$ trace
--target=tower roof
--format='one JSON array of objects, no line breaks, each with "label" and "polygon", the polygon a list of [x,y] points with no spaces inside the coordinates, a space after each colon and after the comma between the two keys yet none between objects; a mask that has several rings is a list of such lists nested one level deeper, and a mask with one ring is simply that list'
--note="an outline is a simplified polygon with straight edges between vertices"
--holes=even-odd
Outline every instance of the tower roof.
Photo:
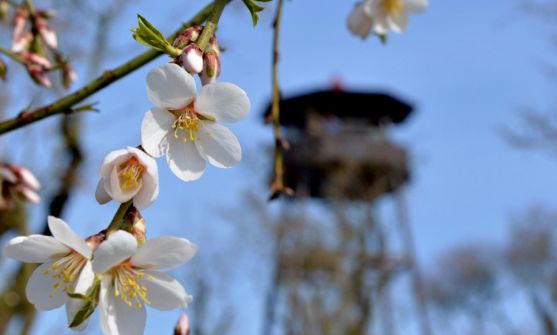
[{"label": "tower roof", "polygon": [[[404,121],[412,111],[412,106],[396,98],[389,94],[376,92],[372,93],[366,92],[350,92],[335,90],[322,90],[285,99],[280,100],[280,123],[284,126],[298,127],[301,128],[305,127],[308,113],[317,113],[326,116],[333,115],[339,118],[351,118],[362,119],[373,125],[378,125],[386,122],[395,123],[400,123]],[[265,122],[271,122],[271,104],[269,104],[266,109],[264,114]]]}]

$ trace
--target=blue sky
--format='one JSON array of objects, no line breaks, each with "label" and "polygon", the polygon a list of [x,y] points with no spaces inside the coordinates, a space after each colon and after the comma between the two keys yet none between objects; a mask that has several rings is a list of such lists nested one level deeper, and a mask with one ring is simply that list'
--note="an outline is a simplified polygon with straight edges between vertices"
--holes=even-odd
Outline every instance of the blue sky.
[{"label": "blue sky", "polygon": [[[450,246],[468,241],[501,241],[505,238],[509,218],[533,205],[553,206],[556,160],[541,152],[517,150],[504,141],[498,132],[499,127],[517,124],[517,108],[525,105],[543,110],[553,107],[554,84],[542,74],[542,65],[554,55],[550,42],[550,29],[522,12],[515,1],[502,0],[482,1],[433,1],[427,13],[412,17],[408,33],[392,36],[386,47],[374,38],[364,41],[350,35],[344,25],[354,1],[286,1],[281,46],[280,81],[285,95],[317,88],[328,88],[334,79],[340,79],[347,89],[372,90],[387,90],[415,104],[416,111],[407,124],[393,132],[394,137],[411,151],[414,171],[412,181],[407,190],[411,219],[421,260],[428,265]],[[193,261],[191,267],[203,271],[216,261],[234,264],[236,255],[220,252],[226,249],[225,243],[243,243],[232,241],[224,242],[238,218],[225,219],[218,209],[237,204],[242,190],[256,185],[260,180],[251,176],[271,158],[261,154],[261,147],[272,142],[272,132],[261,124],[260,112],[270,96],[271,11],[264,12],[259,25],[254,29],[245,10],[236,3],[225,12],[218,35],[224,48],[222,81],[231,81],[246,90],[252,102],[252,112],[246,121],[232,126],[244,147],[245,159],[233,169],[225,170],[210,168],[200,181],[186,184],[176,181],[163,160],[158,161],[161,174],[161,195],[156,203],[144,212],[150,235],[178,234],[200,244],[199,259]],[[105,227],[116,208],[115,204],[98,206],[93,198],[97,170],[104,155],[115,148],[138,145],[141,119],[151,104],[146,98],[144,80],[147,70],[165,61],[161,58],[94,97],[102,113],[86,116],[86,146],[89,154],[84,171],[84,183],[65,218],[85,236]],[[111,44],[121,46],[126,52],[109,60],[107,65],[115,65],[145,49],[130,38],[129,28],[135,26],[135,14],[139,12],[165,32],[171,32],[178,23],[190,17],[201,6],[190,2],[172,1],[159,8],[160,2],[140,3],[124,13],[111,35]],[[247,284],[237,284],[248,302],[240,313],[240,319],[247,320],[259,307],[257,290],[265,283]],[[154,334],[160,326],[170,330],[179,312],[161,313],[149,313],[146,334]],[[244,322],[246,334],[257,334],[259,322]],[[387,199],[382,213],[387,223],[392,215]],[[56,315],[61,321],[64,317],[62,312],[42,313],[43,319]],[[53,121],[47,121],[40,127],[47,128]]]}]

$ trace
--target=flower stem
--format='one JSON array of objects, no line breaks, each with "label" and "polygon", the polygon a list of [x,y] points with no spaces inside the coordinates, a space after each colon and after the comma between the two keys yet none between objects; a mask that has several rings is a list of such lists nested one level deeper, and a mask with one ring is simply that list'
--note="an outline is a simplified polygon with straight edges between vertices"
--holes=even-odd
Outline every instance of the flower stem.
[{"label": "flower stem", "polygon": [[[50,104],[35,109],[31,111],[24,111],[14,118],[0,122],[0,135],[8,132],[57,114],[64,114],[73,113],[71,107],[81,102],[92,95],[136,70],[163,54],[164,53],[154,50],[149,50],[134,58],[114,69],[105,72],[100,76],[90,82],[80,89]],[[208,5],[200,11],[189,21],[182,25],[182,27],[169,37],[170,42],[178,34],[187,27],[200,24],[210,15],[212,16],[214,6],[223,0],[217,0],[216,3]]]},{"label": "flower stem", "polygon": [[213,8],[211,13],[207,20],[207,21],[203,30],[197,41],[198,47],[204,52],[210,41],[210,39],[214,34],[223,11],[229,0],[215,0],[213,3]]},{"label": "flower stem", "polygon": [[23,58],[16,53],[7,49],[0,47],[0,53],[4,54],[10,58],[21,64],[25,64],[25,62]]},{"label": "flower stem", "polygon": [[112,220],[110,224],[107,228],[107,232],[106,233],[107,235],[116,230],[120,229],[125,216],[127,213],[131,208],[133,204],[133,199],[132,199],[120,205]]},{"label": "flower stem", "polygon": [[274,29],[272,57],[273,61],[272,68],[272,103],[271,110],[273,121],[273,125],[275,141],[274,162],[274,180],[272,186],[271,186],[273,194],[271,196],[272,199],[277,197],[278,195],[291,193],[291,190],[287,189],[284,184],[284,171],[283,152],[285,144],[280,125],[280,88],[278,76],[278,66],[280,55],[279,50],[280,30],[282,19],[283,0],[278,0],[275,19],[273,25]]}]

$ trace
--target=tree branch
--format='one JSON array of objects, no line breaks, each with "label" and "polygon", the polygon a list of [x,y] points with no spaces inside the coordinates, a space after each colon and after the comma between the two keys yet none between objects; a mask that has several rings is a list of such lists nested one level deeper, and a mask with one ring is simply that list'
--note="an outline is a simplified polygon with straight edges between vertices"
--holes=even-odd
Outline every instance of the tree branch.
[{"label": "tree branch", "polygon": [[[14,118],[0,122],[0,135],[57,114],[64,114],[73,113],[71,107],[81,102],[92,95],[136,70],[163,54],[161,51],[149,50],[112,70],[109,70],[80,89],[50,104],[35,109],[31,111],[24,111]],[[187,22],[178,30],[167,39],[173,40],[177,34],[189,26],[198,25],[205,21],[213,11],[213,7],[218,3],[223,2],[222,0],[216,0],[215,3],[208,5],[196,14],[191,20]]]}]

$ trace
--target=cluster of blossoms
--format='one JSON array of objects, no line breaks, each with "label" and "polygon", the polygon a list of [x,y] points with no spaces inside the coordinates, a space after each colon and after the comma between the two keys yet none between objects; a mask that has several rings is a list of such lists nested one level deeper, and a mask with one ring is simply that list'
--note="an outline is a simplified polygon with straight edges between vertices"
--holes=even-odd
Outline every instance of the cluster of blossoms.
[{"label": "cluster of blossoms", "polygon": [[27,284],[26,291],[27,298],[38,310],[50,310],[65,305],[70,327],[80,329],[86,326],[88,318],[98,304],[101,328],[105,334],[115,335],[126,334],[142,334],[146,317],[145,305],[162,310],[185,308],[192,298],[177,280],[160,271],[181,266],[192,258],[198,248],[186,239],[169,236],[155,238],[141,243],[133,234],[123,230],[117,230],[108,234],[100,233],[83,240],[63,221],[54,217],[48,217],[48,224],[53,236],[35,235],[14,237],[3,250],[5,255],[27,263],[41,263],[32,274]]},{"label": "cluster of blossoms", "polygon": [[[214,35],[204,54],[199,54],[201,65],[192,71],[193,58],[186,49],[197,50],[192,46],[202,28],[192,28],[180,35],[175,43],[184,48],[181,57],[154,69],[147,75],[147,95],[156,106],[145,114],[141,127],[141,146],[113,151],[106,156],[100,169],[100,179],[94,196],[101,205],[112,200],[120,203],[125,213],[120,221],[115,218],[108,229],[84,240],[78,237],[64,221],[49,216],[48,223],[52,236],[35,235],[14,237],[4,249],[4,254],[23,262],[42,263],[30,277],[26,291],[27,298],[37,309],[48,310],[65,305],[70,328],[84,328],[89,317],[98,306],[102,331],[107,335],[142,334],[145,322],[145,305],[164,310],[186,307],[192,298],[177,280],[159,271],[178,267],[191,259],[197,250],[196,246],[185,239],[168,236],[146,240],[144,220],[139,212],[155,201],[159,193],[158,167],[155,158],[165,156],[171,170],[180,180],[189,181],[200,178],[206,169],[206,162],[221,168],[231,167],[241,160],[241,149],[239,141],[231,131],[218,123],[237,122],[249,114],[250,102],[245,92],[234,84],[215,82],[220,70],[218,44]],[[178,324],[176,330],[180,334],[189,334],[188,320],[185,316]],[[204,86],[197,93],[195,79],[189,72],[198,73]]]},{"label": "cluster of blossoms", "polygon": [[40,183],[32,173],[26,168],[12,164],[0,163],[0,210],[6,210],[13,209],[17,201],[25,200],[33,203],[37,203],[41,200],[37,193],[40,188]]},{"label": "cluster of blossoms", "polygon": [[[12,24],[13,28],[12,39],[12,50],[17,57],[18,62],[25,66],[30,77],[39,85],[46,87],[51,87],[52,83],[47,74],[56,69],[61,69],[62,83],[64,87],[68,88],[77,78],[76,74],[68,60],[57,50],[58,46],[57,35],[53,28],[49,25],[49,20],[54,16],[54,12],[49,10],[38,10],[33,8],[29,8],[29,4],[23,4],[15,7]],[[0,60],[0,77],[5,80],[6,72],[6,64]],[[2,12],[7,16],[8,8],[8,2],[0,3]]]},{"label": "cluster of blossoms", "polygon": [[398,33],[404,32],[407,27],[409,14],[423,11],[428,7],[428,0],[365,0],[357,4],[348,18],[348,27],[352,33],[363,38],[367,38],[372,30],[375,34],[384,39],[391,30]]}]

